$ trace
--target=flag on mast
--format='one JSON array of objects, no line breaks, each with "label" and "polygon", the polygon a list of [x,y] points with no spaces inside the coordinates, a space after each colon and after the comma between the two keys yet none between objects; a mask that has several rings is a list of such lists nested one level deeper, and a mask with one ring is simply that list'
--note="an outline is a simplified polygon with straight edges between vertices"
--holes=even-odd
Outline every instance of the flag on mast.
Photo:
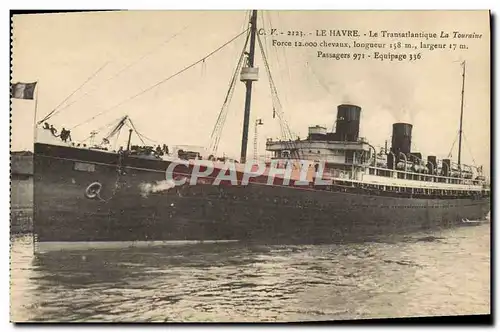
[{"label": "flag on mast", "polygon": [[33,100],[34,98],[34,93],[37,82],[32,82],[34,83],[15,83],[11,84],[11,96],[12,98]]}]

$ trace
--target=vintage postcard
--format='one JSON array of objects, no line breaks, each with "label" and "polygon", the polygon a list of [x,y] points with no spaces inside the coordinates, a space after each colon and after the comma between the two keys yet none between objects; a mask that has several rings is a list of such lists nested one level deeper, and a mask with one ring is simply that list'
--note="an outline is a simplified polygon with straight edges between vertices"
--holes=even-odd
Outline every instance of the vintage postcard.
[{"label": "vintage postcard", "polygon": [[11,126],[11,322],[290,322],[471,315],[490,320],[490,74],[490,12],[484,11],[134,11],[15,14],[12,19]]}]

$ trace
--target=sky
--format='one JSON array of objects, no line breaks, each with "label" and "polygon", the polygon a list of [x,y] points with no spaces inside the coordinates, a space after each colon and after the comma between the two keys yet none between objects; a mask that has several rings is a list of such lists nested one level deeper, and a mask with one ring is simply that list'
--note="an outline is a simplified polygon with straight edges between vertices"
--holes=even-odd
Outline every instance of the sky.
[{"label": "sky", "polygon": [[[204,57],[246,29],[249,15],[244,11],[130,11],[121,12],[19,15],[13,19],[12,64],[12,82],[38,82],[36,102],[29,100],[11,100],[12,150],[32,150],[34,115],[39,120],[60,104],[60,112],[47,121],[57,127],[72,128],[72,137],[76,140],[87,138],[91,132],[128,115],[142,134],[156,141],[170,145],[209,145],[211,133],[223,103],[244,42],[243,35],[199,64],[135,98],[130,98]],[[272,36],[261,36],[285,116],[294,134],[305,137],[309,126],[320,125],[333,129],[337,104],[352,103],[362,107],[360,134],[378,147],[391,139],[392,122],[408,122],[413,124],[412,150],[444,158],[448,155],[453,145],[452,158],[456,160],[458,144],[456,140],[459,123],[462,61],[467,61],[464,106],[464,141],[462,154],[464,163],[483,165],[489,175],[490,153],[490,73],[489,14],[485,11],[424,11],[420,12],[346,11],[259,11],[258,27],[311,32],[323,29],[358,29],[363,33],[381,30],[427,32],[456,31],[482,34],[483,38],[463,41],[469,46],[466,50],[423,50],[419,61],[392,62],[373,60],[339,60],[318,58],[316,52],[322,48],[272,47]],[[260,79],[254,86],[250,124],[248,155],[252,154],[255,119],[261,118],[264,124],[258,128],[258,151],[264,154],[266,137],[280,138],[279,120],[273,117],[271,94],[262,59],[258,49],[255,63],[260,69]],[[242,83],[238,81],[219,144],[219,152],[237,158],[240,152],[245,90]],[[352,42],[348,37],[308,37],[307,41]],[[116,145],[124,145],[127,136],[123,132]],[[360,42],[389,40],[360,38]],[[282,40],[300,40],[296,38],[278,37]],[[103,136],[110,130],[102,129],[99,136]],[[84,122],[104,111],[103,115]],[[368,55],[373,52],[359,49]]]}]

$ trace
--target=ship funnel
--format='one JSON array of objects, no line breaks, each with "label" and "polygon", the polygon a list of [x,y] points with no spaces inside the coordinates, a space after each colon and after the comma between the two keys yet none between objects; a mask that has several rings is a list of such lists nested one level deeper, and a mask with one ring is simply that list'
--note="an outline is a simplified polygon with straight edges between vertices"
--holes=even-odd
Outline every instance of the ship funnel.
[{"label": "ship funnel", "polygon": [[400,152],[406,155],[410,154],[411,147],[412,129],[413,125],[406,123],[393,123],[392,146],[392,150],[397,156]]},{"label": "ship funnel", "polygon": [[388,157],[388,167],[391,168],[400,161],[402,157],[401,154],[408,156],[410,154],[411,146],[411,141],[412,125],[407,123],[394,123],[393,126],[392,138],[391,151],[392,152]]},{"label": "ship funnel", "polygon": [[336,132],[336,139],[340,141],[350,141],[354,142],[358,140],[359,135],[360,119],[361,107],[354,105],[346,104],[342,104],[337,107]]}]

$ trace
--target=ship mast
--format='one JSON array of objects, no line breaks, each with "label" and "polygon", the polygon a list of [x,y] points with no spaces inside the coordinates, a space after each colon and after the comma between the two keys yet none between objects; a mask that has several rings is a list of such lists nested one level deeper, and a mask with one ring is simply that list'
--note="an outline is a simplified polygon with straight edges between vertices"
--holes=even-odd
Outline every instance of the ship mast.
[{"label": "ship mast", "polygon": [[133,130],[134,129],[129,129],[129,135],[127,143],[127,151],[130,151],[131,141],[131,137]]},{"label": "ship mast", "polygon": [[[247,148],[250,113],[252,87],[253,79],[245,79],[244,82],[246,86],[246,92],[245,105],[244,116],[243,129],[241,151],[241,155],[240,162],[245,164],[246,160]],[[257,25],[257,10],[253,10],[250,22],[250,49],[249,49],[246,67],[253,69],[254,65],[255,45]]]},{"label": "ship mast", "polygon": [[461,156],[462,140],[462,136],[463,128],[462,130],[463,120],[464,100],[464,96],[465,76],[465,70],[466,68],[465,61],[462,62],[463,70],[462,75],[463,79],[462,80],[461,101],[461,111],[460,118],[459,137],[458,158],[458,165],[460,171],[461,169]]}]

